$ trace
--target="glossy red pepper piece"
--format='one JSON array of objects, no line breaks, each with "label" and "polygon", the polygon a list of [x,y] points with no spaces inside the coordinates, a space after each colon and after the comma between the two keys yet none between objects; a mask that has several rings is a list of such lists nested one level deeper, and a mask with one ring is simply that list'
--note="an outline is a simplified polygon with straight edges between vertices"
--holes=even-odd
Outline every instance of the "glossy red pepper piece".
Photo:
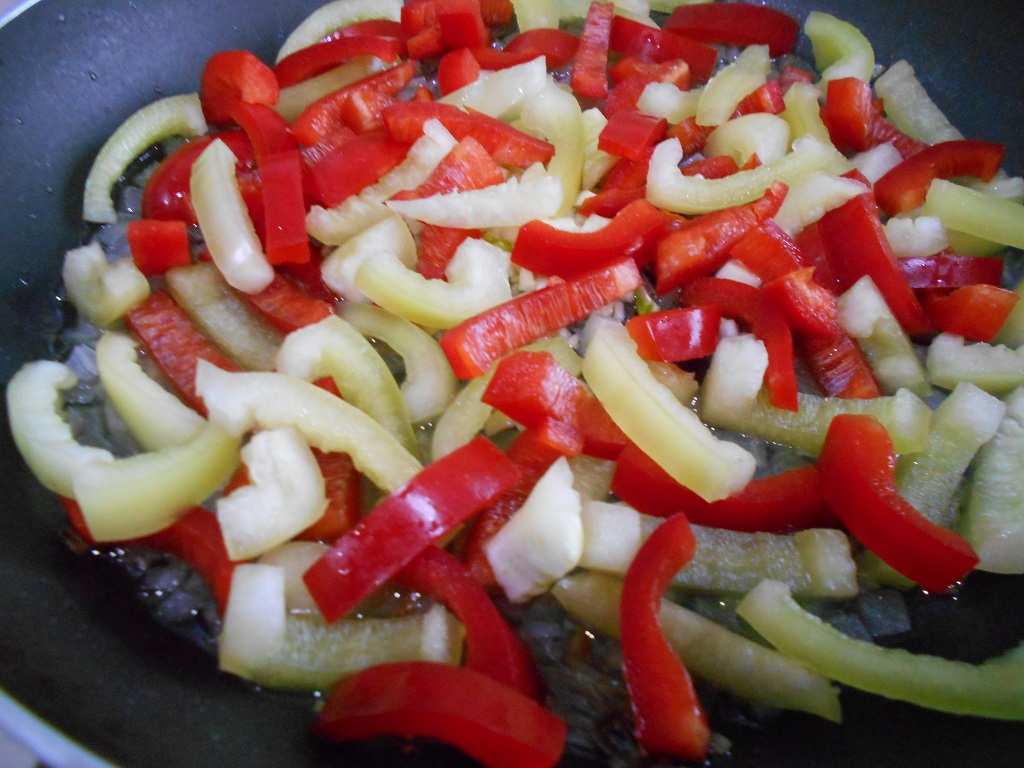
[{"label": "glossy red pepper piece", "polygon": [[516,482],[519,472],[498,448],[484,438],[478,438],[430,465],[375,507],[354,529],[337,540],[332,548],[306,571],[303,579],[327,621],[332,622],[342,617],[410,562],[421,551],[493,501]]},{"label": "glossy red pepper piece", "polygon": [[446,52],[438,63],[437,79],[439,91],[442,96],[449,94],[473,82],[479,78],[481,71],[481,65],[474,54],[473,49],[465,48],[460,48]]},{"label": "glossy red pepper piece", "polygon": [[496,408],[510,418],[528,428],[538,428],[549,418],[569,424],[582,436],[584,442],[583,453],[600,458],[614,459],[625,444],[626,438],[596,398],[586,389],[581,381],[564,369],[550,353],[519,351],[500,361],[487,388],[481,397],[483,402]]},{"label": "glossy red pepper piece", "polygon": [[814,267],[805,267],[787,273],[765,284],[763,290],[782,312],[794,333],[798,335],[824,336],[832,334],[839,329],[838,320],[838,310],[834,294],[820,286],[812,282]]},{"label": "glossy red pepper piece", "polygon": [[501,121],[478,112],[466,112],[453,105],[436,102],[402,101],[389,106],[384,111],[383,116],[386,129],[396,140],[410,144],[422,136],[424,123],[431,119],[438,119],[457,141],[470,135],[481,143],[499,164],[525,168],[536,162],[547,163],[554,155],[554,146],[548,142],[531,136]]},{"label": "glossy red pepper piece", "polygon": [[[398,94],[412,79],[417,72],[416,61],[405,61],[387,70],[370,76],[335,91],[313,102],[293,121],[293,131],[303,145],[310,146],[342,125],[349,125],[359,133],[365,133],[382,118],[382,113],[391,98]],[[366,109],[371,114],[362,114]]]},{"label": "glossy red pepper piece", "polygon": [[698,125],[695,117],[690,117],[670,127],[665,135],[669,138],[674,138],[680,141],[684,155],[689,155],[702,150],[714,127]]},{"label": "glossy red pepper piece", "polygon": [[612,492],[642,513],[665,518],[682,511],[695,524],[739,531],[780,533],[819,527],[837,527],[837,520],[821,493],[816,468],[812,465],[784,471],[777,474],[753,480],[739,492],[725,499],[709,503],[675,480],[634,444],[629,443],[619,455],[611,486]]},{"label": "glossy red pepper piece", "polygon": [[231,110],[238,101],[255,104],[272,105],[277,103],[280,91],[276,76],[272,69],[247,50],[229,50],[215,53],[207,60],[201,77],[200,96],[205,117],[210,124],[227,124],[231,122]]},{"label": "glossy red pepper piece", "polygon": [[257,163],[270,156],[286,152],[293,152],[299,150],[299,143],[287,121],[274,110],[266,105],[238,102],[231,109],[231,120],[242,127],[252,146]]},{"label": "glossy red pepper piece", "polygon": [[970,341],[991,342],[1001,329],[1020,297],[1015,292],[991,285],[979,284],[957,288],[947,295],[941,295],[937,292],[925,292],[922,297],[923,307],[936,331],[962,336]]},{"label": "glossy red pepper piece", "polygon": [[610,48],[616,53],[626,56],[633,56],[646,61],[660,63],[680,58],[687,63],[693,80],[698,83],[706,82],[710,78],[717,62],[718,52],[713,48],[667,29],[661,29],[621,16],[615,16],[612,25],[610,37]]},{"label": "glossy red pepper piece", "polygon": [[420,59],[438,55],[450,50],[465,47],[471,48],[486,45],[490,37],[482,16],[481,4],[475,0],[411,0],[403,6],[401,14],[401,26],[410,59]]},{"label": "glossy red pepper piece", "polygon": [[485,545],[521,507],[538,481],[558,458],[578,456],[583,452],[583,438],[576,428],[560,420],[548,418],[535,427],[526,429],[514,439],[506,450],[506,455],[520,470],[520,480],[473,520],[468,529],[462,549],[462,559],[474,578],[487,587],[496,586],[497,582],[487,557]]},{"label": "glossy red pepper piece", "polygon": [[878,421],[869,416],[844,414],[833,418],[818,463],[821,490],[825,498],[853,536],[890,566],[928,591],[941,593],[968,574],[978,562],[978,556],[967,542],[954,532],[931,523],[901,496],[895,486],[896,458],[889,435]]},{"label": "glossy red pepper piece", "polygon": [[718,345],[721,314],[717,307],[703,306],[663,310],[633,317],[627,321],[626,328],[637,347],[639,355],[644,359],[667,362],[681,362],[710,356]]},{"label": "glossy red pepper piece", "polygon": [[531,221],[521,227],[512,251],[512,263],[543,275],[553,275],[568,279],[629,256],[639,265],[647,264],[654,256],[656,244],[673,222],[673,217],[642,199],[627,204],[605,227],[588,232],[572,232],[560,229],[540,220]]},{"label": "glossy red pepper piece", "polygon": [[701,175],[706,179],[716,179],[723,178],[738,172],[740,168],[732,157],[727,155],[719,155],[695,160],[680,168],[680,173],[685,176]]},{"label": "glossy red pepper piece", "polygon": [[126,325],[140,341],[157,365],[168,378],[188,405],[205,416],[206,412],[205,404],[196,392],[195,375],[199,359],[203,359],[226,371],[237,372],[242,369],[220,349],[199,332],[185,311],[170,296],[166,291],[160,290],[154,292],[143,302],[128,312],[125,317]]},{"label": "glossy red pepper piece", "polygon": [[948,288],[956,288],[976,284],[1001,285],[1004,262],[1001,257],[983,257],[958,255],[949,250],[929,257],[911,257],[899,259],[899,265],[911,288],[915,289]]},{"label": "glossy red pepper piece", "polygon": [[1006,148],[1000,144],[984,141],[964,139],[943,142],[926,147],[890,170],[877,180],[874,187],[875,197],[880,207],[890,216],[923,206],[931,182],[936,178],[949,179],[960,177],[974,177],[986,182],[991,180],[999,170]]},{"label": "glossy red pepper piece", "polygon": [[[554,28],[536,28],[521,32],[505,45],[503,52],[508,58],[501,58],[505,62],[517,59],[517,63],[524,63],[542,55],[546,57],[546,65],[550,70],[566,66],[576,54],[579,44],[579,38],[568,31]],[[478,59],[483,67],[487,69],[496,68],[491,66],[482,59]],[[482,53],[484,49],[475,49],[475,53]]]},{"label": "glossy red pepper piece", "polygon": [[563,721],[527,696],[474,670],[431,662],[403,662],[375,666],[342,680],[333,690],[313,727],[314,734],[338,741],[389,736],[433,738],[455,747],[488,768],[553,768],[558,762],[564,749],[567,730]]},{"label": "glossy red pepper piece", "polygon": [[660,616],[662,595],[674,576],[692,557],[696,549],[696,540],[686,516],[678,513],[658,526],[637,553],[625,576],[620,607],[620,636],[624,673],[634,716],[634,732],[640,746],[649,754],[674,756],[686,760],[702,761],[708,752],[711,732],[688,672],[666,639],[661,627]]},{"label": "glossy red pepper piece", "polygon": [[756,89],[741,100],[732,116],[733,118],[754,113],[780,114],[785,108],[785,104],[782,89],[778,80],[770,80]]},{"label": "glossy red pepper piece", "polygon": [[348,34],[309,46],[287,56],[276,64],[273,69],[281,88],[288,87],[321,74],[354,58],[362,56],[372,56],[389,63],[398,60],[402,49],[402,44],[400,38],[389,36],[365,35]]},{"label": "glossy red pepper piece", "polygon": [[573,91],[581,96],[594,99],[602,99],[608,96],[608,85],[607,70],[610,39],[614,16],[614,5],[593,0],[590,5],[581,34],[580,41],[574,61],[570,80]]},{"label": "glossy red pepper piece", "polygon": [[772,219],[766,219],[759,227],[753,228],[731,247],[730,256],[739,261],[756,275],[764,282],[769,282],[795,270],[808,266],[808,259],[801,249],[785,231]]},{"label": "glossy red pepper piece", "polygon": [[333,207],[378,181],[381,177],[404,160],[408,152],[409,144],[398,141],[383,133],[371,133],[356,137],[333,150],[307,171],[307,189],[317,203],[327,207]]},{"label": "glossy red pepper piece", "polygon": [[422,228],[418,241],[416,271],[428,279],[446,279],[446,269],[461,243],[470,238],[479,238],[482,234],[480,230],[467,230],[428,224]]},{"label": "glossy red pepper piece", "polygon": [[817,229],[827,261],[843,290],[849,289],[857,280],[866,275],[870,276],[903,328],[911,335],[926,333],[930,328],[929,321],[902,272],[882,227],[873,197],[870,193],[865,193],[826,213],[817,223]]},{"label": "glossy red pepper piece", "polygon": [[553,283],[533,292],[523,294],[467,320],[444,333],[439,341],[456,375],[463,379],[479,376],[488,370],[492,363],[506,353],[589,316],[594,311],[629,294],[641,285],[642,279],[634,261],[626,258],[560,283]]},{"label": "glossy red pepper piece", "polygon": [[344,453],[326,453],[314,448],[313,452],[325,481],[325,494],[328,504],[321,518],[294,538],[306,541],[318,541],[330,543],[346,533],[356,525],[362,516],[363,498],[363,481],[350,456]]},{"label": "glossy red pepper piece", "polygon": [[611,188],[586,198],[579,206],[577,210],[580,215],[587,216],[595,214],[608,218],[612,218],[633,202],[646,199],[646,185],[637,187],[621,189]]},{"label": "glossy red pepper piece", "polygon": [[770,56],[775,57],[792,52],[799,32],[799,24],[795,19],[776,9],[751,3],[738,2],[724,4],[720,3],[704,5],[695,4],[681,5],[674,9],[664,27],[668,31],[705,43],[746,46],[755,45],[768,45]]},{"label": "glossy red pepper piece", "polygon": [[870,85],[854,77],[830,79],[826,92],[826,100],[820,114],[836,147],[843,151],[865,151],[881,144],[891,142],[905,159],[924,149],[927,145],[901,132],[883,116],[880,106],[874,98]]},{"label": "glossy red pepper piece", "polygon": [[651,147],[637,160],[622,158],[610,169],[600,189],[604,192],[612,190],[634,190],[645,186],[649,168],[650,159],[653,154],[653,147]]},{"label": "glossy red pepper piece", "polygon": [[140,271],[149,278],[165,273],[168,269],[191,264],[191,251],[186,222],[179,220],[138,219],[130,222],[127,227],[126,234],[132,259]]},{"label": "glossy red pepper piece", "polygon": [[333,309],[331,304],[310,294],[282,275],[277,274],[272,281],[264,290],[254,294],[244,294],[245,298],[276,328],[283,333],[287,334],[306,326],[320,321],[333,314]]},{"label": "glossy red pepper piece", "polygon": [[779,408],[794,411],[798,409],[796,380],[794,366],[792,333],[782,313],[762,291],[747,284],[719,278],[704,277],[693,281],[683,288],[682,297],[685,302],[692,305],[713,305],[718,307],[724,316],[740,319],[765,346],[768,357],[768,367],[765,378],[771,404]]},{"label": "glossy red pepper piece", "polygon": [[465,666],[488,676],[536,701],[543,700],[543,684],[527,648],[498,611],[484,587],[470,573],[460,561],[443,549],[429,546],[419,554],[397,575],[396,580],[442,603],[459,619],[466,631]]},{"label": "glossy red pepper piece", "polygon": [[310,261],[309,239],[306,229],[306,211],[304,200],[302,159],[297,149],[268,156],[261,160],[259,170],[264,206],[263,239],[265,255],[269,264],[301,263]]},{"label": "glossy red pepper piece", "polygon": [[[601,107],[602,113],[609,119],[621,111],[635,110],[639,99],[648,85],[655,82],[671,83],[682,90],[688,90],[690,83],[690,67],[683,59],[673,59],[659,63],[641,61],[632,56],[619,61],[608,70],[616,84]],[[615,81],[616,73],[622,75],[623,71],[630,71],[629,75]],[[627,67],[623,67],[623,62],[627,62]]]},{"label": "glossy red pepper piece", "polygon": [[487,27],[499,27],[507,25],[512,22],[514,15],[514,7],[511,0],[481,0],[481,14],[484,22]]},{"label": "glossy red pepper piece", "polygon": [[793,84],[798,83],[814,84],[816,77],[814,73],[791,64],[787,64],[782,67],[778,78],[778,82],[784,96]]},{"label": "glossy red pepper piece", "polygon": [[643,113],[636,109],[622,109],[610,115],[607,123],[600,133],[598,141],[598,149],[613,155],[636,160],[643,156],[644,152],[658,142],[664,137],[668,124],[667,120]]},{"label": "glossy red pepper piece", "polygon": [[441,194],[478,189],[502,183],[505,179],[503,171],[481,144],[470,135],[460,141],[440,162],[425,181],[415,189],[399,192],[391,199],[400,200],[416,199]]},{"label": "glossy red pepper piece", "polygon": [[761,199],[751,203],[706,214],[695,219],[669,234],[658,243],[656,265],[657,292],[663,294],[691,280],[714,272],[728,261],[731,248],[746,234],[774,215],[782,204],[788,189],[783,183],[775,182]]}]

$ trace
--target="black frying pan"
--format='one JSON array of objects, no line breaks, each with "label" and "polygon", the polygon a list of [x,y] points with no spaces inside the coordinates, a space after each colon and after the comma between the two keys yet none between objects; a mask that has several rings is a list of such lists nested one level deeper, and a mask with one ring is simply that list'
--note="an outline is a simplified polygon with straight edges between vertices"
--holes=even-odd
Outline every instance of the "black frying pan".
[{"label": "black frying pan", "polygon": [[[0,723],[32,742],[53,765],[101,764],[44,722],[116,765],[174,767],[389,765],[396,755],[387,749],[342,752],[311,743],[305,735],[314,713],[308,697],[254,691],[247,684],[217,672],[214,659],[155,625],[133,601],[126,584],[95,562],[72,555],[58,537],[63,515],[56,501],[31,478],[4,429],[0,445],[4,485],[0,529],[0,689]],[[0,28],[0,297],[5,312],[0,351],[0,381],[4,384],[24,361],[45,356],[57,316],[56,277],[63,251],[79,243],[81,188],[92,157],[109,134],[128,114],[157,96],[195,90],[204,60],[219,48],[248,48],[269,62],[287,33],[318,4],[317,0],[42,0]],[[1007,144],[1007,168],[1024,171],[1020,37],[1024,30],[1024,5],[1012,0],[919,0],[891,4],[877,0],[779,0],[776,4],[801,19],[816,6],[857,24],[873,42],[880,64],[906,57],[947,115],[969,135]],[[742,768],[757,766],[1010,768],[1024,765],[1024,725],[943,716],[849,692],[843,695],[846,726],[837,727],[801,716],[786,716],[761,731],[732,726],[733,754],[714,764]],[[918,649],[974,658],[997,652],[1024,638],[1024,581],[976,577],[959,600],[920,610]],[[451,766],[458,758],[434,751],[425,760]]]}]

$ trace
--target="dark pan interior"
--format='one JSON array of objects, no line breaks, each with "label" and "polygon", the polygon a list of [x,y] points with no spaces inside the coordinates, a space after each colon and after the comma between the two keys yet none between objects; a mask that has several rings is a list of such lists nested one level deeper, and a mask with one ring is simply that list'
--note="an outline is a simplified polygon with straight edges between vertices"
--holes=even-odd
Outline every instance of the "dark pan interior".
[{"label": "dark pan interior", "polygon": [[[214,660],[151,622],[131,598],[124,583],[95,562],[71,555],[57,534],[63,517],[57,502],[28,475],[5,429],[0,440],[4,485],[0,547],[0,687],[29,710],[107,760],[124,766],[295,766],[396,764],[391,751],[338,752],[311,743],[305,735],[314,713],[307,697],[261,691],[217,672]],[[0,287],[6,319],[0,332],[0,379],[4,385],[23,361],[45,356],[57,316],[56,279],[62,252],[80,241],[81,187],[92,157],[107,136],[128,114],[157,96],[195,90],[205,57],[222,48],[247,48],[270,61],[286,34],[319,3],[314,0],[42,0],[0,29]],[[1006,143],[1008,169],[1024,172],[1019,36],[1024,30],[1024,7],[1013,0],[918,0],[901,4],[870,0],[833,0],[820,4],[783,0],[776,4],[801,19],[815,6],[856,23],[874,44],[880,64],[908,58],[938,104],[967,135]],[[763,731],[732,729],[733,755],[715,762],[723,766],[915,767],[1020,766],[1024,752],[1024,726],[943,716],[853,693],[843,694],[847,725],[840,728],[805,717],[787,715]],[[976,657],[996,652],[1024,638],[1024,603],[1019,579],[977,578],[959,600],[947,600],[923,617],[943,639],[936,644],[922,638],[920,649]],[[433,753],[424,758],[427,763],[452,765],[452,755]]]}]

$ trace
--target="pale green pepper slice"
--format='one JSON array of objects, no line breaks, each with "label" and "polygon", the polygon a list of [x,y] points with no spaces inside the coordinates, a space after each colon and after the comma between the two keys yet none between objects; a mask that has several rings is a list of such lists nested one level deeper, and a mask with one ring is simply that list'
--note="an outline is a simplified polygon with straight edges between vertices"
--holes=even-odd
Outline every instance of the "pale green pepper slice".
[{"label": "pale green pepper slice", "polygon": [[105,327],[110,326],[135,306],[143,302],[150,294],[150,285],[145,276],[140,272],[131,258],[121,258],[110,264],[98,241],[69,251],[65,255],[62,271],[63,282],[69,298],[79,312],[88,320],[98,326]]},{"label": "pale green pepper slice", "polygon": [[788,588],[779,582],[765,581],[749,593],[738,606],[737,613],[780,652],[831,679],[871,693],[945,712],[1007,720],[1024,720],[1024,646],[1019,646],[1003,655],[977,665],[882,646],[847,636],[801,608],[791,596]]},{"label": "pale green pepper slice", "polygon": [[869,83],[874,73],[875,57],[871,44],[859,29],[850,23],[829,14],[813,10],[808,16],[804,25],[804,32],[811,41],[816,67],[821,74],[822,83],[845,77],[853,77]]},{"label": "pale green pepper slice", "polygon": [[563,195],[561,205],[553,215],[564,216],[570,212],[581,189],[586,144],[585,140],[583,115],[578,101],[572,94],[561,89],[550,79],[547,86],[540,92],[524,100],[521,106],[521,118],[525,126],[533,132],[538,132],[554,146],[554,154],[547,166],[548,173],[558,178],[561,182]]},{"label": "pale green pepper slice", "polygon": [[937,216],[947,229],[1024,250],[1024,206],[1012,200],[991,195],[941,179],[934,179],[930,185],[924,205],[921,210],[922,214]]}]

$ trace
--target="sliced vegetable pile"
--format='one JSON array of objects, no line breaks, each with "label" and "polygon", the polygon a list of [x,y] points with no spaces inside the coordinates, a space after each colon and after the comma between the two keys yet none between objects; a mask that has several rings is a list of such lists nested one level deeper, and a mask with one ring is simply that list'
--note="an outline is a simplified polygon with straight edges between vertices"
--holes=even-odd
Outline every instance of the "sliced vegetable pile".
[{"label": "sliced vegetable pile", "polygon": [[[213,53],[196,93],[160,99],[129,118],[100,151],[85,186],[84,219],[126,232],[128,255],[104,252],[101,237],[65,255],[63,285],[84,322],[96,327],[94,379],[138,448],[124,457],[72,433],[63,396],[79,379],[68,363],[29,362],[7,388],[11,427],[23,457],[42,484],[61,496],[76,533],[92,544],[161,548],[186,560],[206,579],[220,608],[219,667],[263,685],[331,692],[313,730],[338,741],[388,734],[442,739],[487,765],[550,766],[560,761],[568,737],[529,651],[498,606],[555,598],[578,624],[619,639],[638,746],[647,753],[700,761],[711,751],[712,731],[689,673],[751,701],[841,720],[837,682],[944,711],[1004,719],[1024,718],[1021,649],[976,666],[884,648],[841,634],[796,602],[847,599],[876,584],[946,593],[975,570],[1024,573],[1024,287],[1003,289],[1004,248],[1024,248],[1024,180],[1002,173],[1003,146],[960,136],[929,98],[906,61],[878,72],[871,44],[849,23],[816,11],[803,20],[816,72],[792,55],[802,25],[778,10],[748,3],[658,5],[660,27],[646,2],[557,3],[546,0],[336,0],[295,29],[272,67],[245,50]],[[665,598],[665,592],[744,595],[737,612],[764,640],[759,644]],[[128,166],[155,146],[163,153],[142,178],[141,217],[117,201]],[[767,463],[753,452],[769,443],[784,461]]]}]

